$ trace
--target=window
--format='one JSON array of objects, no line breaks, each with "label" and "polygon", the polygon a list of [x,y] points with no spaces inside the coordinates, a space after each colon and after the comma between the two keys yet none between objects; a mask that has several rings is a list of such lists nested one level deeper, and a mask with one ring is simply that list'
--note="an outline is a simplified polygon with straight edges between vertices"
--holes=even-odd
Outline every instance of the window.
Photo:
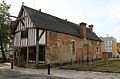
[{"label": "window", "polygon": [[29,47],[29,62],[35,62],[36,58],[36,47]]},{"label": "window", "polygon": [[[39,48],[39,61],[46,61],[45,60],[45,46],[40,45]],[[43,62],[39,62],[41,63]]]},{"label": "window", "polygon": [[21,31],[21,38],[28,38],[28,30],[23,30],[25,31]]},{"label": "window", "polygon": [[107,41],[105,41],[106,46],[107,45]]},{"label": "window", "polygon": [[75,41],[73,39],[72,44],[72,53],[75,54]]},{"label": "window", "polygon": [[98,46],[97,48],[97,53],[98,51]]}]

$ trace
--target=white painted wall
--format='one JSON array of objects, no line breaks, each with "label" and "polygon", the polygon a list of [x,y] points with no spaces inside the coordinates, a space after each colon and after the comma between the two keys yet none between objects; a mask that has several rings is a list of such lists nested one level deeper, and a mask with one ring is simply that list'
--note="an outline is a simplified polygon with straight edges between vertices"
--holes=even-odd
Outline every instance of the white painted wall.
[{"label": "white painted wall", "polygon": [[[46,44],[46,40],[45,42],[46,36],[46,32],[44,32],[44,33],[39,41],[39,44],[44,45]],[[40,35],[41,34],[43,30],[39,30],[39,37]]]},{"label": "white painted wall", "polygon": [[[28,38],[21,38],[21,31],[25,29],[25,28],[34,27],[35,27],[35,24],[34,26],[32,22],[28,15],[27,15],[26,11],[23,11],[23,15],[22,13],[21,17],[24,17],[26,18],[22,21],[25,23],[25,27],[24,25],[23,27],[21,21],[19,21],[17,28],[15,32],[16,32],[14,39],[14,46],[21,47],[31,46],[35,46],[36,44],[36,29],[35,28],[29,29],[28,30]],[[39,41],[39,44],[44,45],[45,45],[45,44],[46,40],[45,42],[46,38],[45,40],[46,36],[45,37],[46,33],[45,31],[44,33]],[[39,37],[40,35],[41,34],[43,30],[39,30]],[[26,17],[24,16],[28,16],[28,17]]]}]

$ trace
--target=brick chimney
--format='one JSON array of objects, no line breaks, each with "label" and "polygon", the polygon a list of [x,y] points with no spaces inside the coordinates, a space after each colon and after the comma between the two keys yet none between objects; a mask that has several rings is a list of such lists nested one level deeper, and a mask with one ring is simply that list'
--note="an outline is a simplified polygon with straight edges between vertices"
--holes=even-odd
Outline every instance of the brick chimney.
[{"label": "brick chimney", "polygon": [[89,29],[90,29],[92,33],[93,31],[93,25],[89,25]]},{"label": "brick chimney", "polygon": [[80,31],[83,37],[86,38],[86,26],[87,24],[83,22],[81,22],[80,25]]},{"label": "brick chimney", "polygon": [[41,12],[41,9],[39,9],[39,12]]}]

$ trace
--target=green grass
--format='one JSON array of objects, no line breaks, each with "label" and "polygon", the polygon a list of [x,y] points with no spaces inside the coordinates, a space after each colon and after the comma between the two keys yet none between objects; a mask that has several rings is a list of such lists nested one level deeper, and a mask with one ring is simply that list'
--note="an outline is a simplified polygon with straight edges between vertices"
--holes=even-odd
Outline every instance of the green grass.
[{"label": "green grass", "polygon": [[104,72],[118,73],[120,72],[120,60],[112,60],[104,61],[100,60],[98,61],[94,61],[94,63],[92,64],[80,64],[76,63],[72,65],[67,65],[62,67],[63,69],[72,70],[85,71],[91,71]]},{"label": "green grass", "polygon": [[9,64],[5,63],[0,63],[0,67],[7,66],[9,66]]},{"label": "green grass", "polygon": [[0,63],[0,67],[3,67],[5,65],[1,64]]}]

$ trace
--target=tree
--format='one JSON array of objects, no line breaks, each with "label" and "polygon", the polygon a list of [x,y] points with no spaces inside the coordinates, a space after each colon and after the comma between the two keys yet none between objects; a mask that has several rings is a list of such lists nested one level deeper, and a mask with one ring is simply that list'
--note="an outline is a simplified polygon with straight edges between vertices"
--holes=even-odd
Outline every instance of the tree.
[{"label": "tree", "polygon": [[2,1],[2,3],[0,3],[0,48],[1,46],[2,58],[4,62],[6,58],[5,55],[4,50],[6,46],[6,45],[10,43],[10,31],[9,27],[10,21],[10,17],[9,19],[10,14],[9,13],[10,5],[7,5],[5,1]]}]

